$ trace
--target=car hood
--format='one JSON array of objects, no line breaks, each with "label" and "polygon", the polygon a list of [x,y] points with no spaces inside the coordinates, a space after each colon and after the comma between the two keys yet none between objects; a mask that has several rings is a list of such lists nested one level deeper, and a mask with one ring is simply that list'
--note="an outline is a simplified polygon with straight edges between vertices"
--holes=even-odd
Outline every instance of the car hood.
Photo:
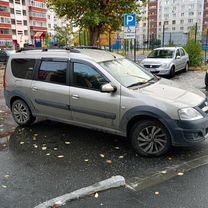
[{"label": "car hood", "polygon": [[155,58],[147,58],[143,60],[142,63],[142,64],[149,65],[161,64],[165,64],[170,63],[172,59],[168,58],[167,59]]},{"label": "car hood", "polygon": [[193,88],[191,88],[185,85],[181,85],[172,81],[164,79],[160,79],[159,81],[146,87],[142,88],[140,88],[140,92],[144,94],[149,95],[156,98],[164,101],[167,102],[175,103],[176,104],[181,106],[179,107],[193,107],[197,106],[203,102],[205,98],[205,95],[200,90]]}]

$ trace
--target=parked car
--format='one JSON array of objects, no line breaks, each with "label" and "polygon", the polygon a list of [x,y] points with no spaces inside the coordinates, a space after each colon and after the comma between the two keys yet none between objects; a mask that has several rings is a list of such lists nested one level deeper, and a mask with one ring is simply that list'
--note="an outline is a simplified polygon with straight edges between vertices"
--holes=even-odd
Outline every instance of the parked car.
[{"label": "parked car", "polygon": [[171,79],[175,74],[175,72],[182,70],[185,72],[187,72],[189,68],[189,57],[187,53],[184,48],[180,47],[165,47],[163,48],[157,48],[152,51],[148,56],[148,57],[141,62],[143,67],[147,70],[158,75],[168,75]]},{"label": "parked car", "polygon": [[8,62],[4,79],[4,93],[7,106],[10,108],[14,119],[18,125],[23,126],[31,125],[35,121],[36,117],[43,116],[53,120],[98,130],[126,137],[130,139],[133,146],[137,153],[146,156],[158,156],[167,152],[171,146],[187,146],[197,144],[205,140],[208,136],[208,103],[204,94],[198,90],[194,89],[188,91],[186,87],[183,88],[176,83],[167,79],[159,78],[147,71],[142,67],[119,55],[101,50],[81,48],[83,49],[61,50],[35,50],[19,52],[10,56]]},{"label": "parked car", "polygon": [[0,63],[6,64],[8,59],[11,54],[15,53],[15,50],[11,49],[1,49],[0,52]]}]

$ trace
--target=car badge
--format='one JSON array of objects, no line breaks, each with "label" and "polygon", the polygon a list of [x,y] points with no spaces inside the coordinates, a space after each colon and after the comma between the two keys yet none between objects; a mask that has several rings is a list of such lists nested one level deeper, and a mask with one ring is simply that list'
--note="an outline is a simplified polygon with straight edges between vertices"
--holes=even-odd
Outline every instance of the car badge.
[{"label": "car badge", "polygon": [[150,65],[150,68],[152,68],[152,65]]}]

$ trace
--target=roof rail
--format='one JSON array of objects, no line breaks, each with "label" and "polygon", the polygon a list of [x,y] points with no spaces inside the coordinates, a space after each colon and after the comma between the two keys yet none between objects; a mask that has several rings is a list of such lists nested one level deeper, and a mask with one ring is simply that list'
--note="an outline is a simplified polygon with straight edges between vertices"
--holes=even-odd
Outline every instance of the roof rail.
[{"label": "roof rail", "polygon": [[102,49],[96,46],[79,46],[74,48],[81,49],[91,49],[102,50]]},{"label": "roof rail", "polygon": [[73,47],[67,47],[65,48],[21,48],[15,51],[17,52],[17,53],[25,51],[29,51],[38,50],[44,52],[55,50],[58,51],[56,50],[65,51],[69,51],[73,53],[79,53],[81,52]]}]

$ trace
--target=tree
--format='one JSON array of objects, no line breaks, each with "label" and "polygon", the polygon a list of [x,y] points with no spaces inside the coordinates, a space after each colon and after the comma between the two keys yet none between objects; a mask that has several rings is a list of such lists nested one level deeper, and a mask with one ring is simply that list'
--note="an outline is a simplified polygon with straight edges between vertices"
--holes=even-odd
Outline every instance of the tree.
[{"label": "tree", "polygon": [[55,29],[57,40],[58,38],[58,43],[62,46],[71,46],[72,44],[72,28],[70,24],[68,24],[64,27],[61,27],[55,26],[54,31]]},{"label": "tree", "polygon": [[201,65],[202,61],[203,61],[202,50],[200,43],[197,40],[195,43],[195,40],[189,40],[185,48],[185,49],[189,55],[190,65],[192,66],[196,66]]},{"label": "tree", "polygon": [[[122,25],[123,21],[123,17],[125,13],[139,13],[140,3],[139,5],[138,0],[48,0],[49,7],[53,9],[60,17],[64,17],[71,21],[72,24],[81,28],[88,28],[90,35],[90,45],[92,46],[96,45],[97,40],[99,39],[99,35],[103,32],[110,32],[118,30]],[[143,2],[143,0],[139,2]]]}]

